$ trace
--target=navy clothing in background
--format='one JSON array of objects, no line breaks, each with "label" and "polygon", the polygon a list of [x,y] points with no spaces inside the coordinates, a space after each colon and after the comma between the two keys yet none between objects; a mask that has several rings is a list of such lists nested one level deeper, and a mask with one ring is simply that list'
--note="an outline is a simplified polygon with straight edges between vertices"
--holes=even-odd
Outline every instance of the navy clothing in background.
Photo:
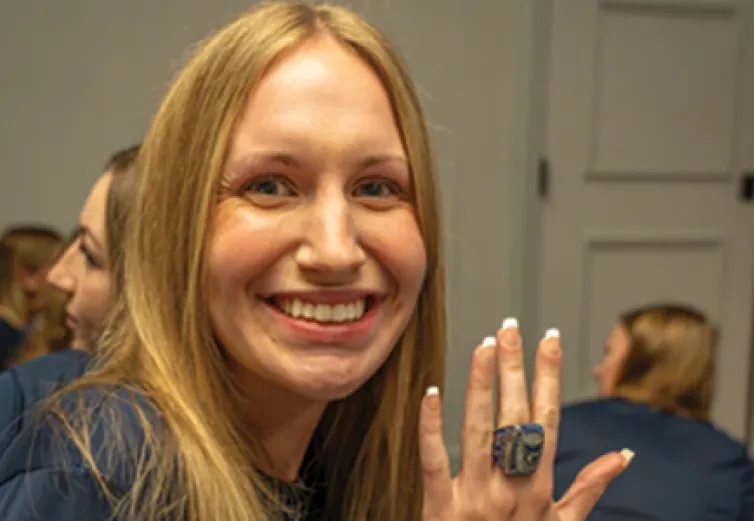
[{"label": "navy clothing in background", "polygon": [[15,354],[17,350],[24,340],[25,333],[23,329],[14,327],[3,319],[0,319],[0,371],[6,368],[8,364]]},{"label": "navy clothing in background", "polygon": [[607,489],[588,519],[594,521],[754,521],[754,464],[749,458],[744,447],[708,423],[667,414],[646,405],[619,399],[602,399],[563,408],[555,467],[555,498],[559,499],[576,477],[579,471],[591,461],[608,452],[629,448],[637,454],[632,463]]},{"label": "navy clothing in background", "polygon": [[0,373],[0,521],[56,521],[85,519],[95,521],[107,519],[110,513],[97,485],[75,449],[71,447],[63,453],[58,450],[65,447],[48,424],[35,414],[38,406],[57,389],[83,375],[92,357],[81,351],[66,350],[38,358]]}]

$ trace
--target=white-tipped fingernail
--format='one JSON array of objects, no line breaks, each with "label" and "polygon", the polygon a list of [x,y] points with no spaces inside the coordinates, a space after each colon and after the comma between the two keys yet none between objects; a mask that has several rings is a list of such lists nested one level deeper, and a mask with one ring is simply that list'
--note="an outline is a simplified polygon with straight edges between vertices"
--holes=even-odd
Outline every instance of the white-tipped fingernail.
[{"label": "white-tipped fingernail", "polygon": [[427,388],[425,395],[428,396],[438,396],[439,394],[439,388],[436,386],[431,386]]},{"label": "white-tipped fingernail", "polygon": [[558,338],[560,337],[560,333],[558,329],[556,328],[551,328],[546,331],[545,335],[545,338]]},{"label": "white-tipped fingernail", "polygon": [[627,448],[625,448],[620,451],[620,453],[624,460],[624,467],[628,466],[634,458],[635,454],[633,451]]},{"label": "white-tipped fingernail", "polygon": [[502,329],[514,328],[518,328],[518,323],[517,319],[512,317],[509,317],[504,319],[502,323]]},{"label": "white-tipped fingernail", "polygon": [[493,336],[488,336],[484,338],[482,343],[482,347],[488,347],[496,345],[497,342],[495,337]]}]

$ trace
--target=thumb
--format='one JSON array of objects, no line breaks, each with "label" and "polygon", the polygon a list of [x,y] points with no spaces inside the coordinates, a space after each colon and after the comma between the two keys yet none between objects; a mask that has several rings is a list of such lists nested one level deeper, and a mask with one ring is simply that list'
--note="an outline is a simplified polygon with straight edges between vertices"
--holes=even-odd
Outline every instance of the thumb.
[{"label": "thumb", "polygon": [[555,506],[561,521],[584,521],[604,492],[607,486],[619,475],[623,472],[633,459],[634,453],[628,449],[624,449],[619,453],[615,452],[606,454],[595,460],[582,469],[572,484]]}]

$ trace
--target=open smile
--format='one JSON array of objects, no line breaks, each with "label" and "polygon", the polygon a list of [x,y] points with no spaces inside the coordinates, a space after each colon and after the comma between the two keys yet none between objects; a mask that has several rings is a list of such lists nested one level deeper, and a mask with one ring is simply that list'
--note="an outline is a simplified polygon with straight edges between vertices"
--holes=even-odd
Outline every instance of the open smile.
[{"label": "open smile", "polygon": [[324,292],[320,293],[276,294],[262,299],[280,324],[301,340],[317,343],[335,344],[357,342],[373,333],[378,322],[382,299],[375,293],[336,292],[332,293]]}]

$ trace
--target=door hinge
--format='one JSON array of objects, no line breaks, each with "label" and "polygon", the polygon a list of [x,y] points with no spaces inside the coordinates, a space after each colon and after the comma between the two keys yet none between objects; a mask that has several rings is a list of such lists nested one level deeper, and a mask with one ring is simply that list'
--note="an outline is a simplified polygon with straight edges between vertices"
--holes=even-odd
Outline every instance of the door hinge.
[{"label": "door hinge", "polygon": [[741,179],[740,192],[739,196],[742,201],[750,203],[754,201],[754,171],[749,172],[744,172],[744,173]]},{"label": "door hinge", "polygon": [[550,181],[549,177],[550,173],[549,162],[545,156],[541,156],[538,161],[537,174],[537,187],[538,193],[541,199],[544,199],[548,197],[550,189]]}]

